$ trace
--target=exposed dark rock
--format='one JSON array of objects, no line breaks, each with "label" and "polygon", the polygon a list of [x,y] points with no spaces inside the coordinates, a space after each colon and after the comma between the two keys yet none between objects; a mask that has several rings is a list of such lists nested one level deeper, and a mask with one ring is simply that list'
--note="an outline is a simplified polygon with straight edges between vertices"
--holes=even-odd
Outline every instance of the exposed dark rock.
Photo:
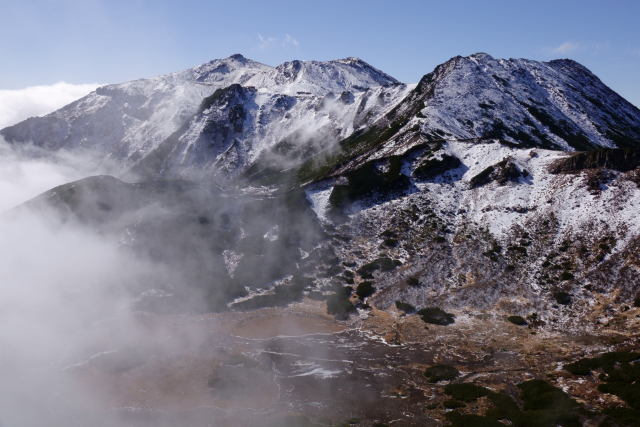
[{"label": "exposed dark rock", "polygon": [[376,259],[373,261],[364,265],[357,270],[357,273],[361,275],[361,277],[366,277],[370,276],[373,272],[377,270],[386,271],[390,271],[394,269],[401,264],[399,261],[392,259],[388,257],[382,257]]},{"label": "exposed dark rock", "polygon": [[627,148],[625,149],[599,149],[591,151],[579,152],[557,160],[549,167],[549,172],[556,174],[561,173],[575,173],[586,169],[599,168],[605,168],[622,172],[630,171],[640,166],[640,148]]},{"label": "exposed dark rock", "polygon": [[529,175],[527,171],[521,170],[510,158],[506,158],[496,164],[488,167],[470,179],[469,183],[471,188],[476,188],[487,184],[491,182],[495,181],[500,185],[504,185],[510,182],[516,182],[521,178]]},{"label": "exposed dark rock", "polygon": [[454,156],[446,154],[443,154],[441,159],[427,159],[423,161],[414,169],[413,174],[417,179],[424,180],[432,179],[444,173],[449,170],[457,168],[462,164],[458,158]]},{"label": "exposed dark rock", "polygon": [[476,400],[481,397],[486,396],[491,392],[488,389],[471,383],[458,383],[454,384],[448,384],[444,390],[446,394],[451,396],[456,399],[461,401],[468,402]]},{"label": "exposed dark rock", "polygon": [[572,300],[571,296],[569,293],[562,291],[557,291],[555,292],[554,292],[553,296],[557,303],[564,305],[568,305],[571,304]]},{"label": "exposed dark rock", "polygon": [[404,302],[398,301],[396,301],[395,304],[396,308],[401,311],[407,314],[411,314],[415,312],[416,308],[412,305]]},{"label": "exposed dark rock", "polygon": [[419,314],[424,322],[429,323],[445,326],[454,323],[454,315],[446,312],[438,307],[428,307],[418,311],[417,314]]},{"label": "exposed dark rock", "polygon": [[522,317],[517,315],[513,315],[508,317],[507,320],[512,323],[520,326],[524,326],[528,324],[526,320]]},{"label": "exposed dark rock", "polygon": [[340,185],[336,185],[333,189],[330,196],[329,201],[334,209],[343,209],[353,202],[375,194],[379,195],[383,197],[391,192],[395,192],[406,190],[409,185],[409,179],[405,175],[401,173],[401,158],[393,156],[385,160],[385,164],[381,164],[377,161],[371,161],[354,170],[347,173],[346,176],[348,184]]},{"label": "exposed dark rock", "polygon": [[424,375],[428,378],[430,382],[435,383],[442,381],[449,381],[454,379],[458,377],[460,373],[455,367],[448,365],[436,365],[425,369]]},{"label": "exposed dark rock", "polygon": [[362,299],[366,298],[372,295],[376,290],[377,289],[373,286],[373,282],[365,281],[360,283],[359,283],[356,289],[356,296],[357,294],[360,299]]}]

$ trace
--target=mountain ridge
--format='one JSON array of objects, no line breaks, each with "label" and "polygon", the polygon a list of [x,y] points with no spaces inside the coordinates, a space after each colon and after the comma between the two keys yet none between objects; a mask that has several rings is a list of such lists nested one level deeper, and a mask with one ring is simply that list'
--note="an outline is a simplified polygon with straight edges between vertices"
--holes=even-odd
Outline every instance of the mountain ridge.
[{"label": "mountain ridge", "polygon": [[[164,76],[101,87],[91,94],[42,118],[32,118],[0,131],[9,142],[32,142],[50,149],[89,147],[128,164],[155,174],[190,176],[204,171],[205,175],[232,178],[250,169],[288,169],[302,165],[317,156],[341,152],[364,132],[382,132],[384,149],[377,145],[379,154],[393,150],[395,145],[410,149],[410,144],[439,139],[472,140],[502,139],[513,144],[570,151],[607,147],[635,146],[640,139],[640,111],[606,86],[585,67],[572,60],[564,59],[541,62],[523,59],[496,59],[484,52],[465,56],[455,56],[424,76],[417,85],[406,85],[355,57],[326,61],[291,61],[272,67],[237,54]],[[233,105],[216,104],[216,110],[201,110],[202,103],[218,91],[234,85],[256,89],[244,101]],[[236,120],[235,133],[225,126],[230,120]]]},{"label": "mountain ridge", "polygon": [[[190,69],[157,77],[101,87],[89,95],[42,118],[32,118],[0,131],[7,141],[16,143],[29,141],[50,149],[91,148],[118,160],[124,160],[131,166],[156,149],[159,145],[196,115],[203,101],[217,91],[235,84],[257,88],[256,95],[266,112],[253,110],[255,123],[247,127],[260,129],[256,135],[245,136],[260,142],[268,137],[269,114],[282,122],[282,114],[294,115],[294,120],[283,124],[283,135],[275,135],[268,144],[274,144],[301,126],[300,121],[325,121],[324,125],[337,129],[343,135],[350,132],[355,119],[362,121],[366,113],[374,114],[401,94],[405,85],[356,58],[348,58],[325,62],[311,61],[293,61],[272,67],[250,60],[238,54],[227,58],[215,60]],[[346,107],[336,108],[337,102]],[[190,139],[188,145],[198,142]]]}]

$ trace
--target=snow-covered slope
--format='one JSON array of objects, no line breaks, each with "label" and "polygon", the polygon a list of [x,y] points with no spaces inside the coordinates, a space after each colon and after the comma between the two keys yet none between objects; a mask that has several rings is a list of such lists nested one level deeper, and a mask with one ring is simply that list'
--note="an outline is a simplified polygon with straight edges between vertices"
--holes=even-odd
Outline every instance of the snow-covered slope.
[{"label": "snow-covered slope", "polygon": [[[273,68],[238,55],[234,55],[228,58],[215,60],[191,69],[154,78],[101,87],[87,96],[44,117],[36,117],[2,130],[0,134],[12,143],[29,142],[54,150],[85,148],[122,160],[131,165],[144,159],[152,152],[157,157],[156,149],[168,138],[179,139],[177,146],[163,151],[175,156],[163,159],[163,163],[190,168],[204,164],[217,164],[227,159],[216,157],[236,141],[242,157],[248,161],[256,157],[257,151],[280,141],[292,132],[330,127],[334,138],[344,137],[356,127],[368,124],[389,105],[400,100],[406,91],[407,86],[356,58],[322,62],[291,61]],[[210,98],[218,89],[237,88],[249,94],[232,105],[221,104]],[[227,137],[225,124],[213,125],[209,122],[227,121],[229,113],[237,120],[242,112],[243,130],[237,130],[232,140]],[[215,145],[211,154],[200,145]],[[218,101],[228,100],[219,96]],[[183,133],[175,136],[180,129]]]},{"label": "snow-covered slope", "polygon": [[[182,127],[137,165],[136,170],[165,175],[221,174],[226,177],[232,177],[254,165],[255,171],[265,167],[284,169],[295,166],[319,152],[333,149],[337,142],[369,124],[388,110],[409,91],[410,86],[395,84],[391,86],[379,86],[364,90],[343,91],[339,93],[327,91],[321,87],[312,88],[303,80],[300,87],[295,79],[292,84],[282,88],[284,93],[248,86],[233,85],[219,90],[204,100],[200,110]],[[285,93],[301,87],[307,89],[292,95]]]},{"label": "snow-covered slope", "polygon": [[272,92],[293,95],[304,93],[319,95],[325,95],[331,93],[340,93],[345,90],[360,92],[365,91],[369,88],[381,86],[385,87],[399,85],[398,81],[392,77],[368,64],[359,58],[350,57],[326,62],[316,61],[302,61],[296,60],[284,63],[273,68],[267,73],[258,75],[248,80],[244,85],[267,89]]},{"label": "snow-covered slope", "polygon": [[640,141],[640,111],[605,85],[587,69],[574,61],[566,59],[541,62],[523,59],[495,59],[487,54],[482,53],[464,57],[456,57],[439,67],[434,74],[425,76],[419,89],[423,106],[410,125],[419,124],[423,133],[435,138],[442,137],[461,139],[478,138],[500,138],[517,144],[567,150],[634,145]]},{"label": "snow-covered slope", "polygon": [[44,117],[35,117],[0,131],[9,142],[30,142],[53,150],[63,148],[73,149],[81,147],[95,150],[119,159],[126,158],[140,158],[178,128],[186,120],[195,113],[203,98],[213,93],[216,89],[235,83],[243,83],[256,74],[268,72],[271,67],[237,56],[221,60],[216,60],[189,70],[149,79],[144,79],[101,87],[90,94]]},{"label": "snow-covered slope", "polygon": [[[359,272],[364,280],[374,280],[378,293],[368,301],[380,308],[391,308],[395,301],[407,302],[417,307],[436,306],[458,309],[485,309],[495,313],[528,315],[534,311],[544,321],[556,326],[590,329],[594,324],[587,321],[602,301],[619,304],[622,310],[632,302],[640,288],[640,262],[638,255],[640,228],[637,218],[640,211],[640,150],[603,150],[593,163],[574,161],[575,154],[537,148],[522,148],[492,140],[479,141],[447,141],[424,144],[371,161],[338,175],[306,186],[307,197],[318,218],[333,232],[331,245],[339,258]],[[360,267],[382,257],[397,260],[400,267],[380,271],[372,278]]]}]

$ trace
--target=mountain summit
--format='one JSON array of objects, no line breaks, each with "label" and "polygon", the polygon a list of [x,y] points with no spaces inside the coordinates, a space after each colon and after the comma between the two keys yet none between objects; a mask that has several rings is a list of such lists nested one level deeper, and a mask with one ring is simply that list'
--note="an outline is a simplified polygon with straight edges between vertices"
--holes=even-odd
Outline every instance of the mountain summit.
[{"label": "mountain summit", "polygon": [[93,150],[132,166],[150,156],[161,161],[162,167],[171,167],[173,172],[202,167],[215,168],[211,173],[232,173],[248,166],[262,151],[275,146],[288,138],[297,145],[322,143],[323,147],[347,136],[355,130],[370,123],[404,97],[410,87],[401,83],[357,58],[349,58],[332,61],[290,61],[273,68],[236,54],[224,59],[217,59],[193,68],[163,76],[101,87],[87,96],[44,117],[35,117],[0,131],[7,141],[17,143],[29,141],[52,150],[84,148]]},{"label": "mountain summit", "polygon": [[640,111],[606,86],[586,68],[571,60],[554,60],[546,63],[522,59],[495,59],[484,52],[465,57],[457,57],[438,67],[438,77],[423,89],[425,109],[419,110],[424,119],[420,121],[424,133],[442,135],[459,139],[470,138],[499,138],[518,143],[567,150],[582,150],[598,146],[607,147],[635,145],[640,139]]},{"label": "mountain summit", "polygon": [[467,140],[499,139],[517,145],[569,151],[606,147],[634,147],[640,139],[640,111],[605,85],[586,68],[569,59],[541,62],[523,59],[496,59],[484,52],[465,57],[456,56],[423,77],[417,85],[404,84],[356,57],[327,61],[289,61],[273,68],[237,54],[176,73],[98,88],[95,92],[46,116],[31,118],[0,131],[6,140],[12,143],[30,142],[51,149],[88,148],[150,173],[164,175],[200,173],[229,177],[266,166],[289,169],[321,153],[330,153],[344,146],[340,141],[371,129],[385,130],[384,141],[379,141],[387,150],[419,141],[444,139]]}]

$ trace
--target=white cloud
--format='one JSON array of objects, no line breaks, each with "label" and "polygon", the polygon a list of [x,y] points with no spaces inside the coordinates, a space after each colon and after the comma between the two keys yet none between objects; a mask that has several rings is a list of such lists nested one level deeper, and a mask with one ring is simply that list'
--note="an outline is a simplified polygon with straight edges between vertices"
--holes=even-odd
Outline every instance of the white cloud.
[{"label": "white cloud", "polygon": [[264,50],[270,48],[273,44],[277,42],[277,38],[269,36],[263,36],[262,34],[258,33],[259,44],[259,48]]},{"label": "white cloud", "polygon": [[100,157],[87,152],[70,152],[63,150],[52,152],[30,145],[22,144],[18,147],[13,147],[6,143],[0,136],[0,218],[3,212],[56,186],[91,175],[116,172],[116,166]]},{"label": "white cloud", "polygon": [[569,41],[566,41],[561,44],[551,49],[552,52],[558,54],[565,54],[577,51],[578,50],[582,47],[580,43],[573,42]]},{"label": "white cloud", "polygon": [[608,41],[584,42],[566,41],[554,47],[548,47],[544,49],[545,53],[556,55],[566,55],[579,53],[582,54],[598,55],[607,51],[612,47]]},{"label": "white cloud", "polygon": [[296,48],[300,46],[300,42],[296,38],[291,35],[287,33],[282,37],[270,36],[265,36],[259,33],[257,34],[259,43],[258,46],[261,50],[265,50],[274,47],[278,47],[287,48],[292,47]]},{"label": "white cloud", "polygon": [[[47,157],[35,147],[10,147],[0,139],[0,284],[0,342],[1,354],[0,373],[3,383],[0,389],[0,424],[15,426],[41,426],[45,415],[47,425],[95,425],[95,415],[105,404],[102,396],[95,389],[66,371],[96,352],[94,344],[103,339],[103,349],[123,348],[127,342],[140,342],[147,332],[139,332],[138,323],[121,308],[131,304],[131,297],[120,289],[133,289],[144,280],[160,280],[162,267],[145,260],[125,248],[116,238],[92,231],[72,220],[58,218],[56,212],[39,205],[8,212],[6,210],[52,187],[100,170],[89,171],[90,159],[58,152]],[[124,425],[102,410],[99,426]],[[102,326],[120,312],[117,326],[107,333]],[[122,344],[114,344],[119,339]]]},{"label": "white cloud", "polygon": [[285,36],[283,42],[283,46],[291,46],[298,47],[299,45],[299,41],[295,38],[289,34],[285,34]]},{"label": "white cloud", "polygon": [[16,90],[0,90],[0,129],[12,125],[30,117],[43,115],[51,112],[87,94],[100,85],[98,84],[71,84],[63,82],[59,82],[51,85],[34,86]]}]

